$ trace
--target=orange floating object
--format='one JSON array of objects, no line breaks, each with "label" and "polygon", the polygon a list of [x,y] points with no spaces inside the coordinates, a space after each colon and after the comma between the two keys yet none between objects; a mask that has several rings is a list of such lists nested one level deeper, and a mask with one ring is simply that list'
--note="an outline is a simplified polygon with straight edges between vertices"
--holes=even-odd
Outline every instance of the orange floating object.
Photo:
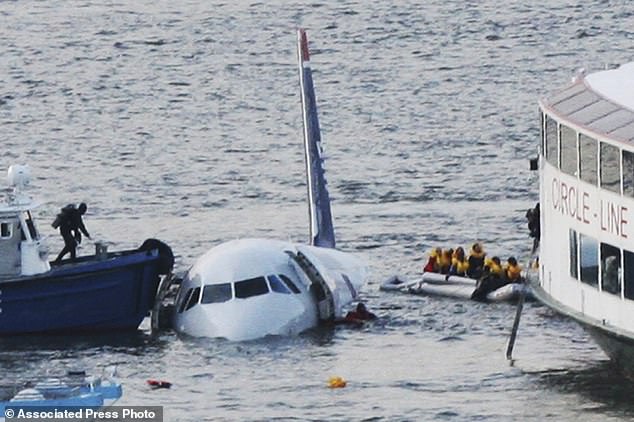
[{"label": "orange floating object", "polygon": [[335,376],[328,379],[328,387],[331,388],[342,388],[346,387],[347,383],[343,378],[338,376]]}]

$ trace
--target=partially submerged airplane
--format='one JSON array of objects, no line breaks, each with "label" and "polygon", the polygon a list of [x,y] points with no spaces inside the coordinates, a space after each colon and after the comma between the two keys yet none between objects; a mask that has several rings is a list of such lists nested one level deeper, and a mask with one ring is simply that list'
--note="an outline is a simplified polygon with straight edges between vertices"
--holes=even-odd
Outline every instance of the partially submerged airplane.
[{"label": "partially submerged airplane", "polygon": [[325,322],[332,321],[342,317],[343,307],[356,299],[358,290],[365,283],[366,263],[358,257],[335,249],[335,236],[328,193],[324,173],[319,125],[306,35],[304,30],[298,29],[298,54],[309,206],[310,232],[310,245],[267,239],[245,239],[230,241],[213,248],[197,260],[184,277],[176,299],[174,313],[174,327],[179,332],[198,337],[220,337],[235,341],[249,340],[271,335],[294,335]]}]

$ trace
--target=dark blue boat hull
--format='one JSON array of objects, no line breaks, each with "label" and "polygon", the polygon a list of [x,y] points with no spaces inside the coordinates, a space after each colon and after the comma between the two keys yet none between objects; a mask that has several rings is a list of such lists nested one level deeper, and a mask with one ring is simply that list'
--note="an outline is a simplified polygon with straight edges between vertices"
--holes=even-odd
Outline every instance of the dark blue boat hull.
[{"label": "dark blue boat hull", "polygon": [[107,330],[135,330],[152,309],[161,275],[162,258],[157,249],[148,251],[140,250],[109,254],[105,259],[99,259],[95,256],[82,258],[74,262],[54,267],[47,274],[6,280],[0,283],[0,336],[34,333],[56,333],[87,332]]}]

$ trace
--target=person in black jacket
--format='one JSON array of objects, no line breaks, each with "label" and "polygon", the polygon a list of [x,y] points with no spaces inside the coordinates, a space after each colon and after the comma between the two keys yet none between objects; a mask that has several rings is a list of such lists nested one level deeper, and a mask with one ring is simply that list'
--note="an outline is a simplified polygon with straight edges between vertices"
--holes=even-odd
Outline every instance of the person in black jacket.
[{"label": "person in black jacket", "polygon": [[540,237],[540,206],[538,202],[535,207],[530,209],[526,213],[526,217],[528,224],[529,234],[533,239],[533,243],[532,254],[536,251],[539,245]]},{"label": "person in black jacket", "polygon": [[81,236],[82,232],[90,240],[90,236],[84,224],[82,217],[86,212],[88,206],[83,202],[77,208],[71,204],[63,208],[60,214],[58,214],[53,224],[53,227],[59,227],[60,233],[63,237],[65,246],[54,261],[55,263],[59,263],[65,254],[70,253],[71,260],[76,259],[76,249],[78,244],[81,243]]}]

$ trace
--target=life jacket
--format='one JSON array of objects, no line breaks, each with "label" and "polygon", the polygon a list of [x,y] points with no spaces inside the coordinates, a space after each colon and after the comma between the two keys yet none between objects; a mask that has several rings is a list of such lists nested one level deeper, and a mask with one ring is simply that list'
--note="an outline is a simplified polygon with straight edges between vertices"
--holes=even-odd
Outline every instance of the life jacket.
[{"label": "life jacket", "polygon": [[475,250],[473,246],[472,247],[469,253],[469,257],[468,259],[472,266],[480,267],[484,266],[485,262],[485,257],[486,253],[483,251],[481,247],[480,247],[478,251]]},{"label": "life jacket", "polygon": [[485,255],[485,253],[483,250],[477,251],[476,251],[472,248],[470,251],[470,256],[475,258],[478,259],[483,259]]},{"label": "life jacket", "polygon": [[520,278],[521,272],[521,268],[519,264],[517,265],[512,265],[508,264],[505,271],[507,279],[510,281],[516,281]]},{"label": "life jacket", "polygon": [[469,267],[469,262],[466,260],[461,261],[457,258],[452,259],[452,267],[453,267],[456,274],[460,275],[464,275],[467,271]]},{"label": "life jacket", "polygon": [[486,259],[485,262],[485,266],[489,268],[489,273],[498,276],[502,276],[504,272],[502,267],[496,263],[496,262],[491,259]]},{"label": "life jacket", "polygon": [[452,264],[452,256],[447,254],[444,250],[439,260],[439,265],[441,269],[448,269]]}]

